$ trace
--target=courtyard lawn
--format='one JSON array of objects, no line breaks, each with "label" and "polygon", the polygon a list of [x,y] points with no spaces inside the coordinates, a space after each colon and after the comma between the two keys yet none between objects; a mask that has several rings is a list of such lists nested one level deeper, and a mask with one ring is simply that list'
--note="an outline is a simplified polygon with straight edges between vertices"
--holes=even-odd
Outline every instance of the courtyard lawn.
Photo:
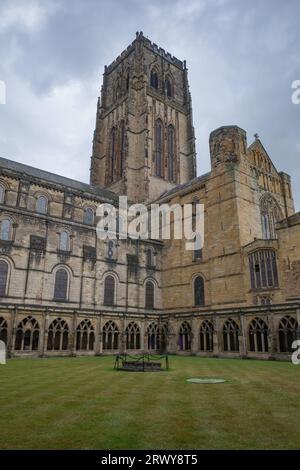
[{"label": "courtyard lawn", "polygon": [[[170,371],[146,373],[118,372],[113,370],[114,357],[96,357],[36,359],[10,359],[6,365],[0,365],[0,449],[270,449],[300,449],[300,367],[289,363],[264,361],[170,356]],[[188,384],[185,379],[193,377],[214,377],[225,378],[229,382],[222,384]]]}]

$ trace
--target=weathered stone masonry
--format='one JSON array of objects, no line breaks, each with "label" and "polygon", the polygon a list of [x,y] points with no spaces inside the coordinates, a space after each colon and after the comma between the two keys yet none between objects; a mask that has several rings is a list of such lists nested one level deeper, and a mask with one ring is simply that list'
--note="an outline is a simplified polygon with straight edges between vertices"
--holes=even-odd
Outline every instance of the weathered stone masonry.
[{"label": "weathered stone masonry", "polygon": [[[196,160],[192,111],[186,64],[152,43],[138,32],[136,40],[105,70],[101,96],[98,102],[91,165],[91,185],[0,158],[0,339],[4,341],[11,356],[95,355],[123,351],[166,351],[173,353],[213,356],[289,359],[293,340],[300,337],[300,213],[295,213],[290,176],[276,169],[258,135],[249,147],[245,131],[236,126],[224,126],[212,132],[210,138],[211,172],[196,178]],[[202,202],[205,208],[205,237],[203,249],[193,252],[185,250],[185,240],[120,240],[103,242],[96,237],[96,208],[102,201],[118,206],[118,195],[127,195],[132,202],[185,203]]]}]

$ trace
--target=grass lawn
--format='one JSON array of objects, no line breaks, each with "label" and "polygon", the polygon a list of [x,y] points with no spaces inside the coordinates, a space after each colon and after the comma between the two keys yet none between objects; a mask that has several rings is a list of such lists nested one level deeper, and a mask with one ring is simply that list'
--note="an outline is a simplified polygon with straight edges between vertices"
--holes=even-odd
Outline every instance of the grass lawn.
[{"label": "grass lawn", "polygon": [[[300,367],[287,363],[264,361],[170,356],[170,371],[151,373],[118,372],[113,370],[114,357],[53,358],[49,359],[12,359],[4,366],[0,366],[0,449],[300,449]],[[226,384],[188,384],[186,379],[192,377],[218,377],[228,379]]]}]

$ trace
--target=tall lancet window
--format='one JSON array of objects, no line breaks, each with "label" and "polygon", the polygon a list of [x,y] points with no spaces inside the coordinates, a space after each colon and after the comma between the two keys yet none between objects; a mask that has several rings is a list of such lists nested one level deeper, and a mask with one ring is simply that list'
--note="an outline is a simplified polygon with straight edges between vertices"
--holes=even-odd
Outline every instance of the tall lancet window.
[{"label": "tall lancet window", "polygon": [[262,225],[262,233],[263,239],[273,239],[277,238],[276,229],[276,223],[283,218],[281,211],[276,201],[271,194],[267,193],[263,195],[260,201],[260,206]]},{"label": "tall lancet window", "polygon": [[116,130],[114,126],[111,131],[110,142],[110,155],[109,174],[109,181],[112,182],[114,181],[115,161],[116,159]]},{"label": "tall lancet window", "polygon": [[155,133],[155,175],[161,177],[162,175],[162,159],[163,139],[163,128],[161,120],[157,120],[156,124]]},{"label": "tall lancet window", "polygon": [[174,182],[176,181],[175,172],[175,130],[173,126],[169,124],[168,129],[168,177],[170,181]]},{"label": "tall lancet window", "polygon": [[121,122],[120,131],[120,144],[119,163],[119,177],[122,177],[124,173],[124,169],[125,149],[125,125],[124,121]]}]

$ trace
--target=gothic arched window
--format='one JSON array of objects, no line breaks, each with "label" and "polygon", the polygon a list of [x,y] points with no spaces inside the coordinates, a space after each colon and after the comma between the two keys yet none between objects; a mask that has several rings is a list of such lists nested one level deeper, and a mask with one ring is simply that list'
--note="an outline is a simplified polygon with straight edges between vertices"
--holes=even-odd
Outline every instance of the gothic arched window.
[{"label": "gothic arched window", "polygon": [[0,185],[0,203],[3,204],[5,199],[5,188],[1,183]]},{"label": "gothic arched window", "polygon": [[69,329],[66,321],[60,318],[57,318],[50,324],[48,332],[48,339],[47,350],[68,350],[68,341]]},{"label": "gothic arched window", "polygon": [[239,350],[239,337],[238,339],[239,332],[239,328],[237,324],[234,320],[230,319],[229,319],[224,323],[223,332],[223,343],[224,351],[234,352],[238,352]]},{"label": "gothic arched window", "polygon": [[119,348],[119,330],[117,326],[113,321],[109,320],[103,327],[102,333],[103,341],[103,349],[106,350],[118,350]]},{"label": "gothic arched window", "polygon": [[115,171],[116,151],[116,129],[114,126],[111,131],[110,138],[110,154],[109,173],[109,181],[112,182],[114,181],[115,175]]},{"label": "gothic arched window", "polygon": [[60,234],[59,239],[59,250],[64,251],[69,251],[70,249],[70,241],[68,232],[64,231],[63,230]]},{"label": "gothic arched window", "polygon": [[89,225],[93,225],[94,221],[94,213],[93,209],[88,207],[84,209],[84,214],[83,223]]},{"label": "gothic arched window", "polygon": [[145,288],[145,308],[148,309],[153,309],[154,307],[154,284],[152,281],[148,280],[146,283]]},{"label": "gothic arched window", "polygon": [[158,75],[157,71],[154,69],[152,69],[150,75],[150,84],[154,89],[158,90],[159,86],[159,82]]},{"label": "gothic arched window", "polygon": [[204,282],[204,280],[202,276],[197,276],[194,281],[194,300],[195,306],[204,306],[205,304]]},{"label": "gothic arched window", "polygon": [[297,320],[290,316],[286,316],[281,319],[279,326],[279,344],[280,352],[293,352],[292,345],[293,341],[297,339],[297,331],[298,325]]},{"label": "gothic arched window", "polygon": [[2,317],[0,317],[0,341],[3,341],[7,346],[8,332],[8,326],[6,320]]},{"label": "gothic arched window", "polygon": [[15,350],[31,351],[38,350],[39,338],[40,329],[37,320],[30,316],[22,320],[18,325],[16,333],[15,346]]},{"label": "gothic arched window", "polygon": [[162,176],[163,144],[163,127],[162,123],[160,119],[159,118],[156,122],[155,131],[155,174],[160,177]]},{"label": "gothic arched window", "polygon": [[167,78],[165,82],[165,86],[166,92],[168,98],[172,98],[173,94],[173,90],[172,83],[170,79],[171,78]]},{"label": "gothic arched window", "polygon": [[104,305],[111,306],[115,304],[115,278],[111,275],[109,275],[105,277],[104,286]]},{"label": "gothic arched window", "polygon": [[173,126],[169,124],[168,129],[168,177],[170,181],[175,182],[176,182],[176,178],[175,174],[176,168],[175,147],[175,130]]},{"label": "gothic arched window", "polygon": [[267,193],[267,194],[263,195],[260,201],[260,207],[262,227],[262,233],[263,239],[273,239],[277,238],[276,229],[276,223],[282,219],[282,214],[277,202],[272,195]]},{"label": "gothic arched window", "polygon": [[258,318],[254,318],[251,322],[249,326],[249,343],[250,351],[259,352],[268,352],[268,327],[266,323],[262,319]]},{"label": "gothic arched window", "polygon": [[1,221],[0,230],[0,239],[6,241],[7,241],[11,240],[12,230],[12,222],[8,219],[4,219]]},{"label": "gothic arched window", "polygon": [[120,142],[119,161],[119,175],[120,179],[122,177],[124,173],[125,153],[125,125],[124,121],[122,121],[120,127],[119,142]]},{"label": "gothic arched window", "polygon": [[37,198],[36,205],[36,210],[37,212],[42,214],[46,214],[47,210],[47,206],[48,202],[47,198],[44,196],[40,196]]},{"label": "gothic arched window", "polygon": [[160,347],[160,341],[159,328],[157,323],[153,322],[148,326],[147,330],[148,348],[149,352],[151,350],[158,350]]},{"label": "gothic arched window", "polygon": [[68,273],[66,269],[62,268],[61,268],[56,271],[55,279],[54,296],[54,300],[59,301],[66,301],[67,299],[68,287]]},{"label": "gothic arched window", "polygon": [[7,287],[8,269],[8,264],[6,261],[0,260],[0,297],[4,297],[6,294]]},{"label": "gothic arched window", "polygon": [[136,323],[132,322],[127,326],[125,333],[126,333],[126,349],[130,350],[131,349],[140,349],[140,329],[139,327]]},{"label": "gothic arched window", "polygon": [[186,351],[191,349],[191,327],[189,323],[185,321],[181,324],[179,332],[179,350],[182,351]]},{"label": "gothic arched window", "polygon": [[89,351],[87,350],[92,351],[94,348],[95,336],[94,329],[92,325],[90,320],[86,319],[81,321],[81,323],[77,326],[76,333],[76,350]]},{"label": "gothic arched window", "polygon": [[200,328],[200,350],[203,351],[208,352],[212,352],[213,350],[213,334],[214,330],[213,323],[209,320],[204,320],[201,325]]},{"label": "gothic arched window", "polygon": [[251,288],[256,289],[274,287],[278,287],[279,283],[278,280],[278,276],[276,258],[276,254],[274,250],[266,249],[249,254],[249,258],[250,276],[251,284]]}]

